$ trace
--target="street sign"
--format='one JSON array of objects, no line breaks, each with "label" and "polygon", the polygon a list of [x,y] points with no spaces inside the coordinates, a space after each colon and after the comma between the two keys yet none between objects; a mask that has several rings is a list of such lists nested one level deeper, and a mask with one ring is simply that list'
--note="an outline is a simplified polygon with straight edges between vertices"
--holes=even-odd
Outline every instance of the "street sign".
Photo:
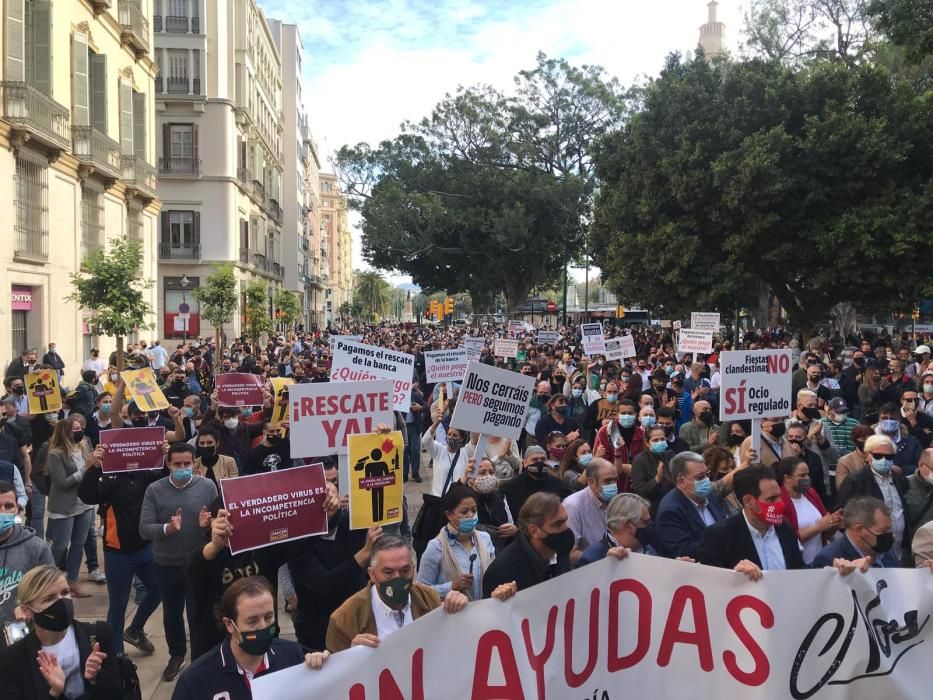
[{"label": "street sign", "polygon": [[183,302],[178,306],[178,310],[180,314],[186,314],[190,313],[190,305],[185,302]]},{"label": "street sign", "polygon": [[556,303],[552,301],[548,301],[546,307],[547,312],[551,313],[556,312],[558,308]]}]

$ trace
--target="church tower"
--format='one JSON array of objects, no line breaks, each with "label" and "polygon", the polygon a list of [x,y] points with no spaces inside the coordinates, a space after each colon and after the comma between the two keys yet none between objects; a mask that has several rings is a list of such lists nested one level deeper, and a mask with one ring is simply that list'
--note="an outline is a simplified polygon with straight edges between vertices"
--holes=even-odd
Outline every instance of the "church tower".
[{"label": "church tower", "polygon": [[703,50],[707,61],[710,61],[724,54],[724,40],[725,24],[717,20],[717,9],[719,3],[715,0],[711,0],[708,4],[708,21],[700,27],[699,45]]}]

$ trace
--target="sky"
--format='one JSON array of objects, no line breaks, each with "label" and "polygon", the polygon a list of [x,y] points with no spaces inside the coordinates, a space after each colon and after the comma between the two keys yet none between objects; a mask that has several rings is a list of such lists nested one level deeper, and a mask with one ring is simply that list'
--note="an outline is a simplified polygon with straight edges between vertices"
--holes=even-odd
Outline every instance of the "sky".
[{"label": "sky", "polygon": [[[303,85],[309,121],[323,158],[328,159],[342,144],[374,143],[397,136],[402,121],[416,121],[429,114],[435,104],[462,85],[488,84],[508,92],[517,71],[534,66],[538,51],[579,64],[600,65],[626,85],[658,73],[668,52],[692,52],[697,45],[700,25],[706,22],[708,0],[429,0],[257,0],[267,16],[298,25],[304,48]],[[737,49],[743,9],[738,0],[720,0],[717,17],[726,24],[726,46]],[[354,232],[353,269],[365,268],[360,249],[359,232]],[[393,284],[411,280],[404,277],[390,277]],[[573,274],[582,279],[582,269]]]}]

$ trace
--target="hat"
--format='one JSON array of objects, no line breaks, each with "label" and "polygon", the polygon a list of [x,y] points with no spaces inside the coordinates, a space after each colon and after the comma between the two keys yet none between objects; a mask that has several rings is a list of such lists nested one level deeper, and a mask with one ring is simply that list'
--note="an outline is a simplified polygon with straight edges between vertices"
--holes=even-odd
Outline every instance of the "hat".
[{"label": "hat", "polygon": [[929,346],[925,345],[920,345],[914,350],[914,354],[918,355],[927,354],[931,354],[931,350]]},{"label": "hat", "polygon": [[683,373],[679,371],[675,371],[670,375],[670,379],[672,382],[678,379],[682,379],[684,375],[683,374]]},{"label": "hat", "polygon": [[836,397],[831,399],[828,405],[830,410],[836,413],[843,413],[847,414],[849,411],[846,401],[840,397]]},{"label": "hat", "polygon": [[546,457],[547,455],[546,451],[542,447],[535,445],[528,447],[525,451],[524,456],[525,460],[534,455],[540,454]]}]

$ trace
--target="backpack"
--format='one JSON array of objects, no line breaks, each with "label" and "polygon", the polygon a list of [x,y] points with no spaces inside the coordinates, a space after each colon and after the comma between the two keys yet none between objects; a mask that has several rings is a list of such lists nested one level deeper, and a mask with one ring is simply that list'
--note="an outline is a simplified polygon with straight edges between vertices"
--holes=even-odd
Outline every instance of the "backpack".
[{"label": "backpack", "polygon": [[[141,688],[136,665],[126,654],[115,654],[121,681],[121,700],[142,700]],[[94,623],[93,632],[94,637],[91,641],[93,646],[94,638],[101,642],[101,646],[112,649],[112,631],[107,623],[99,621]]]},{"label": "backpack", "polygon": [[31,475],[30,477],[34,487],[44,496],[49,496],[51,482],[47,467],[48,442],[45,442],[35,454],[35,458],[33,462]]}]

